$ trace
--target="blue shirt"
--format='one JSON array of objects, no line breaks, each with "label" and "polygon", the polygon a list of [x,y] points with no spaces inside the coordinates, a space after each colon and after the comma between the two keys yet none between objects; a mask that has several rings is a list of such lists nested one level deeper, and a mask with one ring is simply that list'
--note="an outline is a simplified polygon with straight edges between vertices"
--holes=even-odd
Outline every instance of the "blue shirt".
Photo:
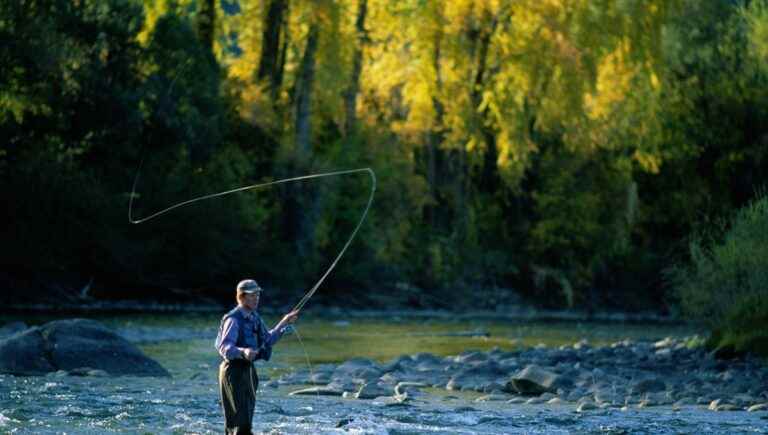
[{"label": "blue shirt", "polygon": [[258,345],[256,334],[258,334],[259,324],[264,332],[263,341],[263,347],[271,347],[281,338],[284,333],[286,328],[276,329],[268,329],[262,318],[255,312],[251,312],[241,307],[236,308],[241,311],[246,322],[243,329],[245,337],[240,341],[246,345],[243,347],[236,346],[240,329],[239,320],[235,317],[230,317],[226,319],[223,325],[222,338],[218,351],[221,356],[228,360],[244,359],[243,352],[246,348],[257,349]]}]

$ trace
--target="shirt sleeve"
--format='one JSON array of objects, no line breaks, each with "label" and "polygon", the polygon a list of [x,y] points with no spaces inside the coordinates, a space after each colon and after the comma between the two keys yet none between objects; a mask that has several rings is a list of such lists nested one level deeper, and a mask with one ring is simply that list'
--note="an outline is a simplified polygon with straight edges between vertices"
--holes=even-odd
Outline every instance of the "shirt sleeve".
[{"label": "shirt sleeve", "polygon": [[228,360],[240,359],[243,351],[243,349],[236,347],[237,337],[238,339],[239,328],[236,320],[229,316],[224,322],[222,334],[222,339],[218,350],[220,355]]},{"label": "shirt sleeve", "polygon": [[283,335],[285,333],[286,327],[280,329],[276,328],[268,329],[267,325],[264,323],[263,319],[260,319],[264,331],[267,331],[266,336],[266,346],[272,347]]}]

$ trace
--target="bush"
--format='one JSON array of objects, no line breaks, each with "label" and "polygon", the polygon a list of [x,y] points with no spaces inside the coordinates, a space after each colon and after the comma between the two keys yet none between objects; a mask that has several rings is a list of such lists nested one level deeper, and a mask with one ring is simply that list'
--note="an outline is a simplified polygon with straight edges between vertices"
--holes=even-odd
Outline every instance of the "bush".
[{"label": "bush", "polygon": [[755,200],[738,211],[718,237],[697,235],[690,243],[691,264],[687,266],[677,266],[670,271],[670,277],[676,289],[684,312],[708,325],[713,332],[712,345],[719,348],[728,346],[737,351],[751,351],[767,355],[768,347],[761,345],[768,342],[768,239],[768,196],[761,192]]}]

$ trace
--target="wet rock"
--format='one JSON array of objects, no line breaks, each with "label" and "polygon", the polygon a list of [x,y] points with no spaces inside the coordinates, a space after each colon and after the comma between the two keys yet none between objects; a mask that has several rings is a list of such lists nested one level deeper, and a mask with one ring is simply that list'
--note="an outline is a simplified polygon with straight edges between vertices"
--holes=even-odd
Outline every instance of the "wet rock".
[{"label": "wet rock", "polygon": [[38,327],[34,327],[27,330],[0,341],[0,373],[5,373],[19,375],[41,375],[59,370],[51,362],[47,343]]},{"label": "wet rock", "polygon": [[589,410],[593,410],[597,409],[597,405],[590,399],[591,400],[580,400],[578,404],[577,405],[576,412],[581,413]]},{"label": "wet rock", "polygon": [[503,388],[497,381],[505,376],[506,372],[495,361],[488,361],[474,365],[474,366],[460,371],[451,377],[446,386],[447,390],[463,390],[486,391],[491,391],[496,388]]},{"label": "wet rock", "polygon": [[634,384],[632,388],[634,392],[642,394],[644,393],[665,391],[667,385],[661,380],[657,378],[650,378],[648,379],[642,380]]},{"label": "wet rock", "polygon": [[308,379],[304,383],[315,385],[325,385],[332,381],[331,373],[327,372],[317,372],[310,375]]},{"label": "wet rock", "polygon": [[8,337],[20,332],[29,329],[26,323],[19,321],[14,321],[16,322],[11,322],[4,325],[0,328],[0,338]]},{"label": "wet rock", "polygon": [[315,387],[311,387],[290,392],[289,395],[315,395],[336,396],[340,396],[345,392],[342,390],[337,388],[325,386],[317,386]]},{"label": "wet rock", "polygon": [[505,391],[510,392],[516,392],[525,395],[537,395],[555,390],[559,377],[557,374],[534,365],[529,365],[511,379],[505,386]]},{"label": "wet rock", "polygon": [[407,401],[407,397],[389,396],[385,396],[383,397],[379,397],[375,398],[372,402],[373,405],[389,407],[396,406],[405,406]]},{"label": "wet rock", "polygon": [[427,387],[428,385],[423,383],[415,382],[401,382],[396,385],[394,389],[395,395],[415,394],[420,392],[419,389]]},{"label": "wet rock", "polygon": [[25,375],[40,375],[61,370],[77,373],[84,367],[103,371],[111,375],[160,376],[171,376],[168,372],[155,361],[147,357],[135,346],[100,323],[92,320],[80,319],[52,321],[40,327],[34,327],[0,341],[0,372]]},{"label": "wet rock", "polygon": [[345,418],[338,421],[335,427],[337,428],[341,428],[352,422],[354,420],[351,418]]},{"label": "wet rock", "polygon": [[768,411],[768,403],[759,403],[761,404],[756,404],[748,407],[747,410],[749,412]]},{"label": "wet rock", "polygon": [[474,351],[469,351],[459,355],[454,358],[454,362],[461,364],[469,364],[474,363],[483,362],[488,360],[488,355],[482,352]]},{"label": "wet rock", "polygon": [[382,368],[377,363],[372,360],[364,358],[353,358],[336,367],[332,375],[332,379],[344,379],[361,378],[370,380],[379,377],[383,372]]},{"label": "wet rock", "polygon": [[506,400],[510,397],[506,395],[498,393],[493,393],[479,397],[474,401],[476,402],[480,402],[501,401]]},{"label": "wet rock", "polygon": [[355,394],[355,398],[362,399],[373,399],[377,397],[384,396],[388,394],[393,391],[392,387],[385,384],[375,383],[368,383],[361,386]]},{"label": "wet rock", "polygon": [[741,409],[740,407],[731,403],[727,403],[724,399],[716,399],[709,404],[708,409],[714,411],[733,411]]}]

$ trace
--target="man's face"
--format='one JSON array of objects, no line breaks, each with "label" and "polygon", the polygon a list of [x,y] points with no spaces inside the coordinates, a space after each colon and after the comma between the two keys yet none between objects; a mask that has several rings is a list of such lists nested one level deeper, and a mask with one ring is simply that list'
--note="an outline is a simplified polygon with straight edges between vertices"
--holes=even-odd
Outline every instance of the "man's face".
[{"label": "man's face", "polygon": [[246,309],[253,311],[258,307],[260,296],[260,292],[249,294],[243,294],[242,297],[243,304]]}]

